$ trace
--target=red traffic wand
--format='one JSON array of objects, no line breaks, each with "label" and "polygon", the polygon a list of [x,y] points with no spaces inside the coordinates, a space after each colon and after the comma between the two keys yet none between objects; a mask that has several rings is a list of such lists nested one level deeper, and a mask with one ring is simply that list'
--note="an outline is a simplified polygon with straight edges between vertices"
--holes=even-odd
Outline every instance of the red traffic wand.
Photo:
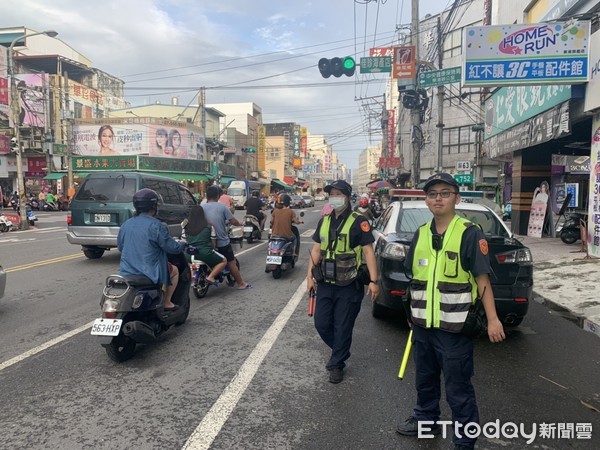
[{"label": "red traffic wand", "polygon": [[316,293],[314,289],[309,290],[309,297],[308,316],[312,317],[314,313],[316,298]]}]

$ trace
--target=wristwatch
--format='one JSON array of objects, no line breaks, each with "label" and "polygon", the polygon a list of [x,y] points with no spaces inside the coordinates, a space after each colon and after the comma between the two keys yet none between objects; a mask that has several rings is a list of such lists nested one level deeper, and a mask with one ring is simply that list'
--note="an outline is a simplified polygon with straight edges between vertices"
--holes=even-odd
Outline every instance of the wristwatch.
[{"label": "wristwatch", "polygon": [[378,280],[372,281],[374,280],[370,280],[370,284],[371,283],[377,284],[378,282]]}]

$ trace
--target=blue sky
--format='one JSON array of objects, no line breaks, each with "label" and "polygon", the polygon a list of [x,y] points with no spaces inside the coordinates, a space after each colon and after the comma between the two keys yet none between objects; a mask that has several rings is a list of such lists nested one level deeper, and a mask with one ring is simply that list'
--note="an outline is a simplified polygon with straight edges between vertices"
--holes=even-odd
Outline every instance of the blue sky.
[{"label": "blue sky", "polygon": [[[68,0],[1,0],[0,5],[0,27],[23,26],[39,31],[55,29],[63,41],[92,60],[94,66],[126,81],[126,97],[134,106],[158,101],[168,103],[173,96],[178,96],[180,105],[196,104],[195,92],[200,85],[207,88],[207,103],[254,102],[262,108],[265,122],[295,121],[309,128],[310,134],[325,134],[342,161],[356,169],[359,151],[380,141],[379,119],[367,116],[382,111],[370,98],[384,95],[383,75],[356,75],[352,77],[322,79],[316,66],[320,57],[355,55],[357,60],[375,46],[388,46],[397,42],[396,24],[410,24],[410,0],[326,0],[297,2],[257,0],[107,0],[100,2]],[[449,5],[450,1],[420,0],[420,16],[437,13]]]}]

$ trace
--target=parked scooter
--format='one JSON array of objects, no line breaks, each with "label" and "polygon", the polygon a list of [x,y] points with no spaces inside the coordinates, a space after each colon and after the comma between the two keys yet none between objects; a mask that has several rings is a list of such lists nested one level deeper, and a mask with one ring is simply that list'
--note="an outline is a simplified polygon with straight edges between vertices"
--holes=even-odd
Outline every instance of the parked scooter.
[{"label": "parked scooter", "polygon": [[164,293],[159,285],[154,284],[144,276],[128,276],[112,275],[107,277],[100,304],[102,309],[102,317],[95,320],[90,334],[101,337],[101,344],[106,350],[109,357],[116,362],[126,361],[134,355],[137,344],[149,344],[155,342],[160,336],[174,325],[181,325],[186,321],[190,308],[189,288],[191,283],[191,272],[185,256],[181,253],[176,255],[168,255],[169,262],[177,266],[180,274],[178,283],[172,301],[179,307],[173,311],[164,311]]},{"label": "parked scooter", "polygon": [[12,229],[13,223],[7,217],[0,213],[0,232],[8,232]]},{"label": "parked scooter", "polygon": [[[272,273],[274,279],[278,279],[282,277],[283,272],[293,269],[298,259],[298,255],[295,252],[295,239],[288,239],[287,237],[272,235],[269,239],[267,250],[266,264],[265,273]],[[300,216],[304,217],[304,212],[300,212]],[[294,224],[292,228],[296,228]]]},{"label": "parked scooter", "polygon": [[568,214],[566,219],[560,232],[560,237],[563,242],[567,244],[574,244],[576,241],[581,239],[580,219],[587,223],[588,215],[583,213],[572,212]]},{"label": "parked scooter", "polygon": [[246,239],[248,244],[252,244],[254,240],[261,240],[262,236],[262,233],[260,229],[260,223],[257,217],[253,215],[244,215],[244,222],[243,235],[244,239]]},{"label": "parked scooter", "polygon": [[58,211],[59,209],[58,205],[56,203],[52,202],[45,202],[43,208],[44,211]]},{"label": "parked scooter", "polygon": [[32,209],[28,206],[26,209],[27,221],[28,219],[29,225],[33,226],[38,219],[36,215],[33,213]]}]

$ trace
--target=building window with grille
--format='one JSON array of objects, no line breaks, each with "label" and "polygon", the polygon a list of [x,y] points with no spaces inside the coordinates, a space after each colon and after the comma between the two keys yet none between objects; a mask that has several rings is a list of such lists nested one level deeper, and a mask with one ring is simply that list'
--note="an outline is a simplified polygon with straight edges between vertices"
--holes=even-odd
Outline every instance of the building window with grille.
[{"label": "building window with grille", "polygon": [[443,57],[444,59],[454,57],[462,54],[462,35],[463,29],[458,29],[448,33],[444,41],[444,52]]},{"label": "building window with grille", "polygon": [[467,126],[457,127],[444,129],[443,133],[443,153],[448,154],[465,154],[475,151],[476,133],[471,130],[471,124]]}]

